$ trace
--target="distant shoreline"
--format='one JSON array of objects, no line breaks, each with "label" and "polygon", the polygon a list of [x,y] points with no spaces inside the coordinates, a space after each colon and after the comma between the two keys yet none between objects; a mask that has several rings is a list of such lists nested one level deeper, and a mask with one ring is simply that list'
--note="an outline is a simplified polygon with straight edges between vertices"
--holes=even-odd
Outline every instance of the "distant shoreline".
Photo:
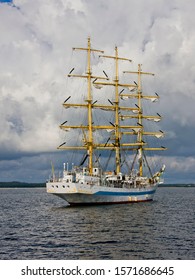
[{"label": "distant shoreline", "polygon": [[[0,182],[0,188],[44,188],[46,187],[46,183],[30,183],[14,181],[12,182]],[[160,188],[165,187],[195,187],[195,184],[181,184],[177,183],[173,184],[174,183],[170,184],[160,184],[159,186]]]},{"label": "distant shoreline", "polygon": [[0,182],[0,188],[43,188],[47,185],[44,183],[32,183],[20,182],[15,181],[11,182]]},{"label": "distant shoreline", "polygon": [[189,183],[189,184],[175,183],[176,184],[173,183],[169,184],[160,184],[159,187],[195,187],[195,184],[191,183],[193,184]]}]

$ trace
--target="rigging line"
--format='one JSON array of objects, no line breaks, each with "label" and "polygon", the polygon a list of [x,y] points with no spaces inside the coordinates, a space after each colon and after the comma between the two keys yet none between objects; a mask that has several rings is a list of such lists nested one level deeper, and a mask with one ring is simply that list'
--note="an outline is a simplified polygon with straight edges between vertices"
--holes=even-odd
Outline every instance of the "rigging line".
[{"label": "rigging line", "polygon": [[126,151],[124,151],[124,155],[125,154],[123,162],[121,166],[122,168],[123,163],[125,163],[129,173],[131,172],[131,170],[130,166],[127,161],[126,158],[126,154],[128,156]]},{"label": "rigging line", "polygon": [[[150,164],[151,167],[150,168],[152,174],[152,170],[155,170],[155,163],[152,152],[151,151],[147,151],[147,158],[149,158]],[[146,157],[146,154],[144,150],[143,152],[145,157]],[[149,143],[147,142],[148,143],[148,147],[150,147]]]},{"label": "rigging line", "polygon": [[152,177],[152,172],[147,160],[146,156],[143,150],[143,155],[147,166],[151,177]]},{"label": "rigging line", "polygon": [[102,169],[102,164],[101,166],[100,160],[101,154],[98,154],[97,156],[96,152],[98,151],[94,152],[94,154],[96,158],[95,162],[93,163],[97,163],[98,167]]},{"label": "rigging line", "polygon": [[138,148],[137,150],[133,160],[130,170],[130,172],[131,174],[134,168],[135,163],[138,153]]},{"label": "rigging line", "polygon": [[113,149],[112,151],[111,149],[110,154],[104,167],[104,170],[107,170],[108,165],[110,160],[113,153]]},{"label": "rigging line", "polygon": [[84,154],[82,159],[79,165],[80,168],[83,164],[84,164],[87,159],[89,155],[88,154]]},{"label": "rigging line", "polygon": [[[73,67],[71,68],[72,63],[73,59],[73,49],[71,52],[71,57],[70,55],[69,60],[67,64],[68,64],[68,69],[72,69]],[[70,81],[67,74],[64,76],[66,77],[65,82],[65,88],[67,91],[69,82]],[[61,113],[60,113],[62,120],[64,117],[64,109],[62,105],[61,108]],[[59,138],[61,138],[62,132],[63,131],[59,130]]]},{"label": "rigging line", "polygon": [[[74,67],[71,67],[73,59],[73,51],[72,49],[71,55],[69,59],[68,65],[68,69],[72,69]],[[67,89],[67,84],[69,79],[68,75],[66,75],[66,82],[65,85]]]},{"label": "rigging line", "polygon": [[[73,132],[73,136],[68,140],[70,141],[71,139],[71,143],[72,142],[72,138],[75,139],[75,143],[77,147],[82,140],[80,139],[81,135],[83,135],[82,133],[78,133],[73,131],[72,134]],[[71,162],[77,161],[78,163],[78,158],[79,158],[78,156],[80,155],[80,151],[78,150],[73,150],[71,154],[70,152],[71,156]],[[82,158],[83,158],[85,154],[83,156],[82,154]]]},{"label": "rigging line", "polygon": [[[155,171],[160,168],[162,162],[162,158],[160,163],[159,156],[157,160],[156,159],[155,155],[151,152],[153,151],[147,151],[147,154],[150,160],[150,164],[151,162],[150,167],[151,165],[150,169],[153,171]],[[157,146],[161,146],[161,142],[160,139],[156,139],[156,137],[155,137],[151,139],[151,143],[148,142],[150,141],[145,141],[148,143],[148,147],[151,147],[149,146],[153,147],[157,145]],[[146,129],[148,126],[147,124]]]}]

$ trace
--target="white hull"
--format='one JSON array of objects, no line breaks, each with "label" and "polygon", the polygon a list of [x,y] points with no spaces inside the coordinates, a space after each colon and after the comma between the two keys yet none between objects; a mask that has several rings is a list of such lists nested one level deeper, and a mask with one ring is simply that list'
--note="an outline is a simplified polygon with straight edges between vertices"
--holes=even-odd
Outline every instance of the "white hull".
[{"label": "white hull", "polygon": [[75,183],[53,182],[47,182],[47,192],[56,195],[65,200],[71,205],[80,205],[103,204],[126,203],[152,201],[158,184],[154,184],[143,187],[135,188],[126,188],[112,187],[93,185],[93,186],[85,184]]}]

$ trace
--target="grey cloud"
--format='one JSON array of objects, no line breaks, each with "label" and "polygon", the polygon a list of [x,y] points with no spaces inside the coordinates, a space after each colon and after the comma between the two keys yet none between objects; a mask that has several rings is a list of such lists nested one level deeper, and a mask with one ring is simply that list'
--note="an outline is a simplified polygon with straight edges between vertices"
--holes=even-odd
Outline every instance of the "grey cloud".
[{"label": "grey cloud", "polygon": [[[13,5],[0,5],[0,114],[0,146],[1,155],[4,159],[0,174],[3,179],[4,173],[3,166],[11,166],[17,178],[22,178],[21,169],[25,171],[30,181],[30,171],[35,174],[39,172],[36,167],[38,161],[44,165],[45,171],[41,171],[36,180],[44,180],[50,168],[49,154],[63,141],[58,126],[66,117],[66,112],[72,117],[68,111],[62,112],[61,104],[65,98],[71,95],[73,100],[77,98],[72,91],[66,93],[67,80],[65,76],[71,68],[82,61],[80,56],[73,56],[71,47],[84,46],[89,35],[91,36],[93,46],[104,50],[109,54],[113,53],[115,45],[118,45],[120,54],[134,59],[133,66],[135,70],[138,63],[143,63],[143,70],[153,71],[157,74],[155,79],[156,91],[163,97],[157,106],[159,113],[163,115],[162,130],[167,131],[167,138],[163,139],[163,145],[168,146],[169,150],[165,154],[168,167],[167,176],[171,181],[171,175],[177,180],[182,174],[182,168],[177,174],[175,165],[170,163],[178,161],[181,167],[183,162],[190,162],[191,166],[183,174],[184,178],[189,176],[190,180],[195,181],[190,172],[194,167],[194,163],[191,158],[195,157],[194,142],[195,132],[194,125],[194,105],[195,79],[194,55],[195,35],[194,31],[195,19],[193,14],[194,6],[194,1],[177,0],[173,1],[153,0],[146,1],[142,0],[100,1],[83,0],[71,1],[65,0],[55,1],[51,0],[45,1],[40,0],[34,1],[15,0]],[[75,93],[81,87],[85,87],[76,81],[73,85]],[[63,155],[54,153],[56,158],[63,163]],[[24,169],[28,159],[32,168]],[[77,67],[75,71],[82,72],[81,68]],[[76,112],[77,117],[81,119],[81,114]],[[96,60],[95,67],[98,72],[98,65]],[[21,164],[18,168],[18,160]]]}]

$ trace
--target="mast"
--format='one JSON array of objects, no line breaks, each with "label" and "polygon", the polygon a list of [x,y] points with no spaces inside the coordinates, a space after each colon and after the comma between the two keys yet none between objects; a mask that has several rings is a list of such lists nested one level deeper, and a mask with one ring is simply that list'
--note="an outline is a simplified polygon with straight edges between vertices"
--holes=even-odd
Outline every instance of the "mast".
[{"label": "mast", "polygon": [[[132,134],[137,134],[137,142],[141,144],[142,143],[148,144],[143,141],[143,135],[147,135],[159,137],[163,137],[164,135],[163,131],[157,132],[148,132],[144,131],[143,120],[144,119],[158,121],[160,121],[161,117],[159,114],[156,116],[145,116],[143,113],[142,100],[143,98],[153,100],[151,101],[155,101],[160,98],[159,97],[158,95],[154,96],[146,96],[142,94],[142,90],[141,77],[143,75],[150,75],[154,76],[154,73],[147,72],[143,72],[141,68],[141,64],[138,64],[138,71],[124,71],[124,73],[137,74],[138,74],[137,87],[137,94],[121,94],[122,97],[126,97],[130,98],[132,97],[137,98],[138,104],[137,103],[138,108],[138,112],[136,116],[130,116],[132,115],[126,116],[121,116],[124,118],[137,118],[138,120],[138,124],[139,124],[141,128],[132,132],[124,132],[124,134],[129,134],[134,135]],[[145,147],[141,145],[136,149],[138,153],[139,173],[140,176],[143,176],[143,162],[144,156],[143,151],[146,150],[163,150],[167,149],[165,147],[155,148],[151,148]]]},{"label": "mast", "polygon": [[116,76],[114,82],[116,83],[115,86],[115,122],[115,143],[116,147],[115,151],[116,165],[116,173],[118,174],[120,171],[121,156],[120,153],[120,139],[119,122],[119,85],[118,87],[119,79],[118,61],[119,57],[118,56],[118,49],[119,48],[115,47],[115,61],[116,67],[115,71]]},{"label": "mast", "polygon": [[[73,50],[77,50],[82,51],[82,50],[87,51],[87,68],[86,75],[79,75],[71,74],[72,70],[68,76],[71,77],[75,77],[86,78],[87,80],[87,100],[84,101],[87,103],[85,107],[87,108],[88,114],[88,126],[87,128],[88,132],[88,136],[86,140],[86,144],[85,148],[87,151],[89,158],[89,163],[88,167],[89,171],[89,174],[92,175],[93,165],[93,151],[94,147],[93,138],[93,130],[92,126],[93,122],[92,113],[92,100],[91,79],[94,78],[98,78],[105,79],[101,77],[96,77],[92,76],[91,65],[91,52],[97,52],[104,53],[103,51],[91,48],[91,42],[90,37],[88,37],[88,41],[87,48],[73,48]],[[75,105],[81,107],[84,105],[82,104],[77,104]],[[68,149],[72,149],[72,147],[65,147]],[[62,105],[67,106],[67,103]],[[76,104],[71,104],[72,107]],[[68,127],[73,128],[73,125]],[[62,125],[59,127],[63,128]]]},{"label": "mast", "polygon": [[120,154],[121,149],[120,138],[121,140],[120,126],[119,109],[120,111],[119,100],[119,86],[126,87],[135,87],[135,85],[129,84],[120,84],[119,81],[119,66],[118,64],[119,60],[125,60],[131,62],[132,62],[132,60],[125,58],[119,57],[118,54],[118,49],[116,45],[115,50],[115,56],[111,56],[103,55],[99,56],[101,57],[114,59],[115,63],[115,77],[113,81],[113,83],[95,82],[95,84],[104,85],[113,85],[115,88],[115,99],[114,103],[115,115],[115,145],[114,143],[115,149],[115,154],[116,170],[116,174],[120,173],[121,165],[121,152]]},{"label": "mast", "polygon": [[91,45],[90,38],[88,38],[88,50],[87,48],[88,66],[87,72],[88,78],[87,76],[88,84],[88,97],[87,101],[88,109],[88,124],[89,128],[88,133],[89,135],[87,144],[87,148],[89,156],[89,172],[90,176],[92,174],[93,162],[93,141],[92,124],[92,102],[91,85],[91,74],[92,76],[91,67]]},{"label": "mast", "polygon": [[[155,76],[153,75],[155,74],[151,73],[142,72],[141,68],[141,64],[138,64],[138,84],[137,88],[138,98],[138,108],[139,106],[138,115],[138,122],[141,126],[142,127],[139,132],[138,135],[138,142],[142,143],[143,141],[143,125],[142,121],[143,117],[142,100],[142,94],[141,77],[142,74],[149,75]],[[139,150],[139,172],[140,176],[143,176],[143,146],[140,146],[138,152]]]}]

